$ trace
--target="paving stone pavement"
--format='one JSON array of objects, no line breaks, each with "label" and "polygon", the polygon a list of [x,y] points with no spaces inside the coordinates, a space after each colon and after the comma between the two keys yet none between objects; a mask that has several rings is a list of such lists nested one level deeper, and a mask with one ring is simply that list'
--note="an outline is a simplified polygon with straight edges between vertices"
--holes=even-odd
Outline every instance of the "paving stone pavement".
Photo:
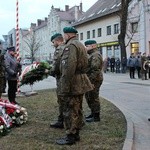
[{"label": "paving stone pavement", "polygon": [[117,106],[123,113],[125,115],[127,122],[127,132],[126,139],[124,145],[123,150],[150,150],[150,123],[147,118],[150,118],[150,80],[132,79],[130,79],[128,74],[124,74],[106,73],[104,76],[104,82],[101,88],[100,93],[101,96],[107,99]]},{"label": "paving stone pavement", "polygon": [[[126,141],[125,139],[123,150],[150,150],[150,123],[147,118],[150,118],[150,79],[148,80],[134,79],[130,79],[128,74],[127,74],[106,73],[105,75],[104,73],[104,81],[100,90],[100,95],[108,100],[114,104],[122,111],[126,118],[127,122],[127,130]],[[49,77],[49,78],[37,83],[36,82],[32,89],[36,90],[47,89],[56,87],[56,83],[54,78],[53,77]],[[22,92],[23,91],[30,91],[30,86],[25,86],[21,87]]]}]

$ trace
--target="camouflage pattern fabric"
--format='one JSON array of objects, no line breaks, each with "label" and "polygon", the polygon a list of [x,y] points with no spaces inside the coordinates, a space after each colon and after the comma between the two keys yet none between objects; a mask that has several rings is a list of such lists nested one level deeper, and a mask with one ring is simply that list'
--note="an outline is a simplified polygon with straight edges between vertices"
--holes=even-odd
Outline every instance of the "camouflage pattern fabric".
[{"label": "camouflage pattern fabric", "polygon": [[88,52],[89,53],[88,58],[88,65],[87,74],[91,82],[94,86],[94,89],[93,90],[86,93],[85,96],[87,103],[90,108],[92,113],[98,113],[100,112],[100,108],[99,91],[100,87],[103,81],[103,75],[102,71],[103,65],[103,60],[101,54],[100,55],[97,49],[93,49]]},{"label": "camouflage pattern fabric", "polygon": [[58,121],[63,121],[63,97],[58,95],[58,89],[60,88],[58,88],[60,80],[60,67],[59,69],[61,57],[64,47],[64,44],[62,44],[58,46],[55,50],[53,60],[53,64],[51,69],[51,73],[53,77],[54,75],[56,79],[57,90],[56,88],[57,100],[57,101],[59,105],[59,112]]},{"label": "camouflage pattern fabric", "polygon": [[64,120],[64,124],[68,135],[69,134],[75,134],[81,127],[82,121],[83,123],[82,117],[83,119],[82,111],[82,107],[83,95],[84,93],[93,89],[93,86],[87,76],[85,72],[87,68],[88,62],[88,60],[85,48],[83,44],[79,42],[76,38],[71,38],[66,44],[65,48],[64,49],[62,57],[61,56],[60,71],[61,73],[59,89],[59,95],[65,96],[64,97],[64,105],[63,110]]}]

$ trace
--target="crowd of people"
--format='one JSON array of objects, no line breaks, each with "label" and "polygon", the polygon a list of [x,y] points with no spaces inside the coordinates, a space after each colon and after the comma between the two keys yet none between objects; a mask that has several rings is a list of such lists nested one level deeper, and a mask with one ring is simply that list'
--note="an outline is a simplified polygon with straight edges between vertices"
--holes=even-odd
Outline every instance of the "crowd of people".
[{"label": "crowd of people", "polygon": [[124,56],[121,61],[119,58],[110,57],[112,58],[106,57],[104,60],[104,66],[103,70],[105,74],[106,72],[119,73],[125,73],[129,72],[129,76],[131,79],[135,79],[136,78],[135,75],[137,71],[137,78],[139,79],[146,80],[150,79],[150,55],[146,56],[146,53],[141,54],[141,52],[136,53],[138,54],[131,53],[130,57],[127,60]]}]

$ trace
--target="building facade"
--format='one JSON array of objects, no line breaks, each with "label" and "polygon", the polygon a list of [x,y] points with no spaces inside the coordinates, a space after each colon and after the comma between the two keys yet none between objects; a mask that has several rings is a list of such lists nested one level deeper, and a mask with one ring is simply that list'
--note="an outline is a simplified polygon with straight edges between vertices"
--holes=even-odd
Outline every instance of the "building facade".
[{"label": "building facade", "polygon": [[120,0],[111,0],[113,1],[105,0],[98,0],[93,6],[87,10],[79,20],[72,25],[78,30],[78,35],[79,39],[83,44],[86,40],[91,39],[93,39],[97,41],[98,45],[98,48],[104,58],[106,57],[110,57],[114,56],[116,58],[120,58],[120,49],[118,41],[118,38],[120,26],[120,21],[119,12],[121,5],[121,4]]},{"label": "building facade", "polygon": [[[93,39],[97,41],[99,50],[102,54],[104,59],[107,57],[110,57],[121,58],[121,55],[120,48],[118,40],[118,36],[120,32],[120,16],[121,4],[121,0],[99,0],[90,8],[82,16],[78,21],[73,24],[73,25],[79,32],[79,40],[84,43],[85,41],[89,39]],[[148,54],[150,53],[150,33],[149,35],[150,29],[150,14],[149,12],[150,0],[134,0],[130,3],[128,11],[127,28],[126,36],[125,40],[126,46],[127,57],[129,57],[131,53],[144,52]]]}]

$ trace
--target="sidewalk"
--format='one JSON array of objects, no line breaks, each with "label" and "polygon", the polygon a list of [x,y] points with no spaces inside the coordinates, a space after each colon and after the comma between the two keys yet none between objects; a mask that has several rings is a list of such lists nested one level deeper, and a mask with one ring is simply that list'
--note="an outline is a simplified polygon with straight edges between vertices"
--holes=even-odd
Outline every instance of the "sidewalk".
[{"label": "sidewalk", "polygon": [[127,132],[126,139],[124,145],[123,150],[149,150],[150,148],[150,121],[149,123],[148,119],[150,116],[150,96],[149,98],[150,92],[150,80],[132,79],[130,79],[128,74],[123,74],[107,73],[105,74],[104,75],[104,81],[100,91],[100,95],[108,100],[114,104],[122,111],[126,118],[127,122]]}]

